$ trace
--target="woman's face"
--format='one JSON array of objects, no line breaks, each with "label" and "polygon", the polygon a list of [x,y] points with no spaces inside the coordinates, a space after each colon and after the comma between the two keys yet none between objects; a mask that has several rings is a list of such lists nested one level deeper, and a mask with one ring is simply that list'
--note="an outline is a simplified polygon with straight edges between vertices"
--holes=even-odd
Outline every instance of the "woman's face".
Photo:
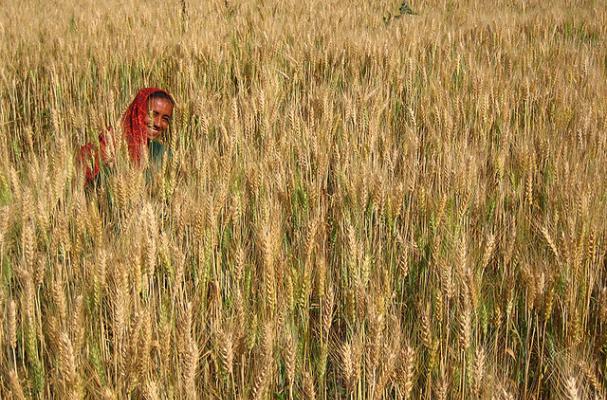
[{"label": "woman's face", "polygon": [[169,126],[173,113],[173,106],[172,102],[164,98],[152,98],[149,102],[149,112],[145,118],[145,122],[147,129],[148,139],[152,140],[158,138]]}]

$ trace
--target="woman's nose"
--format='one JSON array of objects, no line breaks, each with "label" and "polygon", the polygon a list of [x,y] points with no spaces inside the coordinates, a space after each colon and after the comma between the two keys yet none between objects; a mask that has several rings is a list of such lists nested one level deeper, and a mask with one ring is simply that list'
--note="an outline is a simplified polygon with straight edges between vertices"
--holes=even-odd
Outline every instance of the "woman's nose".
[{"label": "woman's nose", "polygon": [[162,129],[162,130],[166,130],[168,126],[168,123],[163,119],[159,117],[156,117],[154,121],[155,126],[156,126]]}]

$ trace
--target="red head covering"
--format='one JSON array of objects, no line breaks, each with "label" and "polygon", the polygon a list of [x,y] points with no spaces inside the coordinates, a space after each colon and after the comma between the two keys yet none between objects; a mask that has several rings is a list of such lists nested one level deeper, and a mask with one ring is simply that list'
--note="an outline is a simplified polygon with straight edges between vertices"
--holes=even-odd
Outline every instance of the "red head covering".
[{"label": "red head covering", "polygon": [[[145,120],[148,113],[148,100],[151,95],[157,93],[162,93],[171,99],[174,105],[173,97],[166,91],[162,89],[152,87],[140,89],[122,117],[122,127],[124,136],[126,140],[131,161],[136,165],[140,165],[140,161],[144,150],[147,146],[149,140]],[[86,182],[85,185],[91,183],[96,178],[100,171],[100,156],[104,163],[106,163],[106,150],[109,143],[107,136],[102,133],[99,136],[100,151],[91,143],[82,146],[77,156],[78,160],[84,169]]]},{"label": "red head covering", "polygon": [[122,126],[124,135],[126,139],[131,160],[137,165],[139,165],[143,150],[147,147],[148,141],[148,137],[147,128],[145,123],[145,119],[148,113],[148,102],[149,98],[152,94],[160,92],[170,98],[174,102],[171,95],[167,92],[158,88],[151,87],[140,89],[136,96],[123,115],[122,120]]}]

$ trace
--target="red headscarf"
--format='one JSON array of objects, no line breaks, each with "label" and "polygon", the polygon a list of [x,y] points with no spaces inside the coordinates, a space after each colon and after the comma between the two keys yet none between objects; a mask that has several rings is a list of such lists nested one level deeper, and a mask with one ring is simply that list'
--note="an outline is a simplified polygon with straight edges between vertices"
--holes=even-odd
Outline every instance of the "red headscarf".
[{"label": "red headscarf", "polygon": [[[174,102],[172,96],[165,90],[153,87],[140,89],[122,117],[122,126],[123,134],[127,142],[130,159],[135,165],[139,166],[143,152],[148,144],[147,128],[145,122],[148,111],[148,100],[151,95],[157,93],[163,93]],[[77,158],[80,164],[84,169],[85,173],[86,185],[92,182],[98,175],[100,171],[100,155],[102,161],[106,163],[108,140],[107,136],[103,133],[99,135],[99,141],[100,151],[91,143],[82,146],[78,154]]]},{"label": "red headscarf", "polygon": [[122,120],[122,127],[124,135],[127,141],[128,148],[131,161],[139,165],[144,150],[147,146],[149,140],[145,120],[148,113],[148,101],[150,96],[155,93],[162,93],[172,99],[172,96],[164,90],[152,87],[140,89],[136,96],[123,115]]}]

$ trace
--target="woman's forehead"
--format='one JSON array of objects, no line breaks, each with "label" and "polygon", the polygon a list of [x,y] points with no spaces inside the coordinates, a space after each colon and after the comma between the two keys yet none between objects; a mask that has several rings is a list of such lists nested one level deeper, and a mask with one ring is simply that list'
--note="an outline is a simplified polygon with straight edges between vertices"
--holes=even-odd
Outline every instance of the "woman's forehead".
[{"label": "woman's forehead", "polygon": [[149,102],[149,108],[153,111],[157,111],[155,112],[171,115],[173,111],[173,104],[168,99],[162,98],[152,98]]}]

